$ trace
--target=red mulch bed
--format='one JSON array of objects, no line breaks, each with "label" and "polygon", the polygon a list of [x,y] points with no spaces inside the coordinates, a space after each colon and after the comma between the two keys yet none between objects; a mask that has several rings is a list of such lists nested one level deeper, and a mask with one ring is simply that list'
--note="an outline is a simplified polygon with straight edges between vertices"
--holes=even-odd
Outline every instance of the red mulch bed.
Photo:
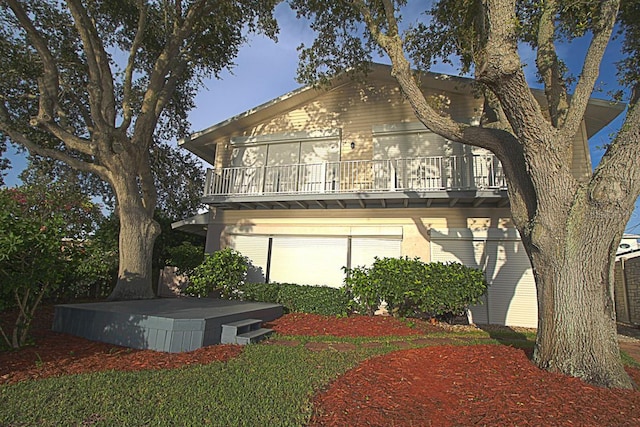
[{"label": "red mulch bed", "polygon": [[316,411],[310,426],[335,426],[356,425],[379,426],[554,426],[640,426],[640,391],[610,390],[590,386],[577,379],[540,370],[530,363],[524,351],[500,345],[479,345],[474,346],[441,346],[398,351],[366,361],[334,381],[326,390],[315,397],[314,405]]},{"label": "red mulch bed", "polygon": [[[640,392],[595,388],[575,379],[537,369],[529,361],[524,351],[500,345],[457,346],[436,345],[424,348],[401,350],[366,361],[337,379],[315,397],[312,426],[467,426],[471,425],[490,426],[631,426],[640,425]],[[16,351],[0,352],[0,384],[60,375],[106,370],[133,370],[173,368],[190,364],[202,364],[217,360],[227,360],[240,354],[242,347],[226,345],[212,346],[186,353],[172,354],[150,351],[133,350],[56,333],[49,330],[54,312],[50,307],[44,307],[34,326],[35,345]],[[419,321],[417,330],[396,319],[385,317],[372,318],[360,316],[340,318],[295,313],[286,315],[268,325],[280,333],[292,335],[363,336],[413,336],[437,328]],[[636,381],[640,384],[640,370],[628,369]],[[0,323],[7,317],[0,315]]]},{"label": "red mulch bed", "polygon": [[335,317],[301,313],[290,313],[264,326],[272,328],[275,332],[286,335],[326,336],[349,337],[369,337],[421,335],[425,329],[418,330],[410,327],[396,318],[379,316],[372,317],[366,316]]}]

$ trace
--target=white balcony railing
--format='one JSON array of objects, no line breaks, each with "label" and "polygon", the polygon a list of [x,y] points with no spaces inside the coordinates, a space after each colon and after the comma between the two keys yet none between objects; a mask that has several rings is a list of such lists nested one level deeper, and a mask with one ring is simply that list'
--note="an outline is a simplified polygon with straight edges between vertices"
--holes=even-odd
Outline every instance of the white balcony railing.
[{"label": "white balcony railing", "polygon": [[233,167],[208,170],[204,196],[296,194],[365,192],[402,191],[428,191],[502,189],[506,187],[502,166],[494,155],[470,155],[468,156],[441,156],[386,160],[367,160],[332,162],[312,164],[295,164],[255,167]]}]

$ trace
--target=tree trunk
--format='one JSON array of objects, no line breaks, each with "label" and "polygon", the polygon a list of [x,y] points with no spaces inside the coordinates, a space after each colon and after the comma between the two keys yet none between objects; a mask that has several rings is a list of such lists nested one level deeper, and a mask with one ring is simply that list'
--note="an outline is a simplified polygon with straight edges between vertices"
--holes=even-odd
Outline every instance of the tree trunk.
[{"label": "tree trunk", "polygon": [[152,214],[153,210],[143,206],[136,183],[135,179],[124,178],[124,182],[117,183],[113,185],[118,201],[118,213],[120,222],[119,243],[119,264],[118,279],[115,287],[108,300],[120,300],[149,299],[155,297],[151,281],[152,273],[152,259],[155,240],[160,233],[160,226],[153,218]]},{"label": "tree trunk", "polygon": [[534,227],[530,239],[522,239],[529,253],[536,279],[539,313],[538,330],[533,360],[540,368],[580,378],[590,384],[612,388],[633,388],[633,383],[623,368],[618,345],[613,289],[613,271],[616,249],[626,223],[626,213],[622,210],[617,213],[606,212],[607,219],[602,218],[604,212],[597,212],[597,207],[589,206],[589,198],[581,188],[571,203],[548,206]]},{"label": "tree trunk", "polygon": [[[588,245],[583,247],[584,252],[549,265],[539,265],[547,263],[536,263],[539,306],[541,310],[538,323],[538,331],[533,361],[540,368],[563,373],[567,375],[578,377],[591,384],[606,387],[631,388],[632,384],[622,365],[618,344],[611,283],[607,279],[610,274],[611,267],[598,262],[598,254]],[[583,239],[576,241],[566,241],[568,245],[579,245]]]}]

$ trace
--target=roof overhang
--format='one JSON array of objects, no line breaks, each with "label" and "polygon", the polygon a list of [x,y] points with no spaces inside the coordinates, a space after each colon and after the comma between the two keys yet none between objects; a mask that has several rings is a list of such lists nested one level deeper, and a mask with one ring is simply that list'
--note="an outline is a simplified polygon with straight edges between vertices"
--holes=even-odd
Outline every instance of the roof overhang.
[{"label": "roof overhang", "polygon": [[245,195],[208,196],[203,198],[203,202],[212,207],[223,209],[244,210],[265,210],[296,209],[315,210],[338,209],[375,209],[398,208],[432,208],[445,207],[478,208],[485,207],[500,208],[509,206],[509,202],[506,189],[489,189],[485,190],[413,191],[353,192],[343,193],[291,194],[282,194],[249,196]]},{"label": "roof overhang", "polygon": [[207,232],[207,227],[210,221],[210,216],[209,212],[205,212],[188,218],[183,220],[178,221],[171,224],[172,229],[174,229],[192,234],[203,236],[206,236]]}]

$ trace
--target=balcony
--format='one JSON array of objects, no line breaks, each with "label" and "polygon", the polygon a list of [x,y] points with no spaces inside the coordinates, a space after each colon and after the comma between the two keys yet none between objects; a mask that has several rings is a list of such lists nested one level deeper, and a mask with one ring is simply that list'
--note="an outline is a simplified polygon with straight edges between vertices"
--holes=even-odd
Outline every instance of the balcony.
[{"label": "balcony", "polygon": [[231,208],[271,209],[276,208],[296,208],[361,207],[410,207],[453,206],[460,203],[476,207],[489,203],[499,206],[506,206],[506,185],[501,164],[494,155],[468,155],[464,156],[440,156],[385,160],[364,160],[320,163],[314,164],[294,164],[252,167],[234,167],[208,170],[203,200],[210,205]]}]

